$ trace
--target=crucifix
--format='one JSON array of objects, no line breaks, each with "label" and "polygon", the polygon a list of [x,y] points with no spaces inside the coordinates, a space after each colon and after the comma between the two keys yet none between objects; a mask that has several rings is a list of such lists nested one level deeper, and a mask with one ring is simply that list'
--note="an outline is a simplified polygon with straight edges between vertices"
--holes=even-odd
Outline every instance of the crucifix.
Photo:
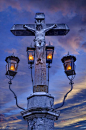
[{"label": "crucifix", "polygon": [[34,41],[35,51],[35,72],[34,81],[33,92],[41,92],[41,91],[49,93],[48,92],[48,87],[46,79],[46,50],[45,52],[46,45],[45,36],[53,36],[66,35],[69,31],[69,29],[67,25],[65,24],[45,24],[45,17],[44,13],[36,13],[35,18],[35,24],[16,24],[12,27],[11,32],[16,36],[35,36],[34,40],[32,41]]},{"label": "crucifix", "polygon": [[21,112],[22,115],[25,120],[27,120],[28,124],[28,130],[53,130],[54,128],[54,121],[58,120],[58,118],[60,114],[59,112],[54,110],[54,97],[49,94],[48,88],[48,84],[46,80],[46,50],[47,46],[46,45],[45,36],[59,36],[66,35],[69,31],[69,29],[67,25],[65,24],[45,24],[45,17],[44,13],[36,13],[35,18],[35,24],[16,24],[12,27],[11,32],[16,36],[35,36],[34,40],[35,52],[35,70],[34,81],[33,90],[33,94],[31,95],[27,98],[28,102],[27,105],[27,109]]}]

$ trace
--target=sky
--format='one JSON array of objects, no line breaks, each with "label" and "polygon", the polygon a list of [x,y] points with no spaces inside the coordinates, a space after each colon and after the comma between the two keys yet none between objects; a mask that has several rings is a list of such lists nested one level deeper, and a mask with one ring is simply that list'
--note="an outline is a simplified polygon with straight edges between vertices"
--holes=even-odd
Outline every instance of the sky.
[{"label": "sky", "polygon": [[70,89],[70,85],[66,75],[65,75],[63,66],[61,60],[61,58],[69,52],[70,54],[75,56],[77,60],[75,61],[76,67],[76,75],[74,80],[74,84],[72,92],[68,95],[65,103],[63,107],[59,109],[60,113],[60,117],[54,124],[55,130],[86,130],[86,0],[30,0],[0,0],[0,56],[0,111],[0,129],[16,129],[23,130],[27,129],[27,122],[23,120],[23,119],[20,113],[22,111],[16,107],[16,103],[13,94],[9,91],[8,80],[5,75],[6,71],[6,65],[5,58],[10,55],[14,54],[19,57],[20,61],[17,74],[12,82],[12,88],[16,94],[18,98],[18,102],[20,106],[26,109],[27,107],[27,98],[32,92],[32,85],[31,80],[30,71],[28,67],[26,49],[33,42],[34,36],[15,36],[10,32],[11,27],[15,24],[34,24],[35,13],[39,12],[43,12],[45,15],[45,23],[56,23],[58,24],[63,23],[67,24],[70,29],[69,33],[64,36],[45,36],[47,44],[51,43],[55,48],[52,66],[50,70],[50,75],[49,92],[54,98],[54,104],[59,105],[62,101],[65,94]]}]

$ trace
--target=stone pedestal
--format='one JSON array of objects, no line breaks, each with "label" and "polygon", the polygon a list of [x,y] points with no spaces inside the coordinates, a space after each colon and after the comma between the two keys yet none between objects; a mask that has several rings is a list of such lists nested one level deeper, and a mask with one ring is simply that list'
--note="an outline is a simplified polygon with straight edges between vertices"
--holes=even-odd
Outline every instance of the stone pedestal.
[{"label": "stone pedestal", "polygon": [[21,113],[24,119],[27,120],[28,124],[28,130],[54,130],[54,122],[56,119],[57,121],[60,113],[55,111],[54,108],[54,99],[50,94],[43,92],[37,92],[33,94],[27,98],[28,104],[27,102],[28,106],[27,104],[27,110],[26,110],[22,112]]}]

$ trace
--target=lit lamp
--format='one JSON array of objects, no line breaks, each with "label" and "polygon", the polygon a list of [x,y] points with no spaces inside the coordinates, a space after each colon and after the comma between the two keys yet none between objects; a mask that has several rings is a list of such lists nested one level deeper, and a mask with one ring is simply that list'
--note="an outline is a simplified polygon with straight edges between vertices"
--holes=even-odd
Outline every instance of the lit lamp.
[{"label": "lit lamp", "polygon": [[63,57],[61,60],[63,63],[65,72],[67,76],[75,75],[76,74],[75,71],[75,63],[74,62],[76,61],[76,57],[68,54],[68,55]]},{"label": "lit lamp", "polygon": [[46,46],[46,63],[50,63],[48,64],[52,63],[53,56],[54,50],[54,46],[53,46],[49,44],[49,46]]},{"label": "lit lamp", "polygon": [[19,61],[20,61],[18,57],[13,56],[9,56],[7,57],[6,57],[5,61],[7,62],[6,69],[6,76],[9,80],[9,83],[8,81],[10,91],[12,92],[16,101],[16,103],[17,107],[23,110],[26,110],[18,105],[17,97],[15,93],[11,88],[12,80],[16,74],[17,72],[18,65]]},{"label": "lit lamp", "polygon": [[58,107],[54,108],[56,109],[60,108],[64,105],[65,101],[65,100],[67,96],[73,89],[73,83],[74,85],[73,79],[74,79],[76,74],[75,71],[75,63],[74,62],[76,61],[76,57],[71,55],[70,56],[68,52],[68,55],[63,57],[61,60],[63,64],[64,68],[66,74],[68,79],[70,80],[69,84],[71,85],[71,88],[64,96],[62,104]]},{"label": "lit lamp", "polygon": [[13,56],[9,56],[7,57],[6,57],[5,61],[7,62],[6,69],[6,75],[13,76],[14,77],[16,75],[19,61],[20,61],[18,57]]},{"label": "lit lamp", "polygon": [[32,69],[33,66],[31,65],[34,64],[35,53],[35,49],[36,48],[32,47],[32,44],[29,48],[28,46],[26,51],[27,51],[28,64],[30,64],[29,70],[30,68],[31,70],[31,76],[32,84],[33,86],[33,82]]},{"label": "lit lamp", "polygon": [[[48,63],[48,67],[47,65],[48,71],[48,81],[47,79],[48,83],[48,87],[49,89],[49,69],[51,66],[50,65],[52,62],[54,50],[54,46],[50,45],[50,42],[48,46],[46,46],[46,63]],[[48,90],[48,91],[49,91],[50,90]]]},{"label": "lit lamp", "polygon": [[28,62],[28,64],[34,64],[35,52],[35,48],[33,47],[27,47],[27,51],[26,49],[27,52]]}]

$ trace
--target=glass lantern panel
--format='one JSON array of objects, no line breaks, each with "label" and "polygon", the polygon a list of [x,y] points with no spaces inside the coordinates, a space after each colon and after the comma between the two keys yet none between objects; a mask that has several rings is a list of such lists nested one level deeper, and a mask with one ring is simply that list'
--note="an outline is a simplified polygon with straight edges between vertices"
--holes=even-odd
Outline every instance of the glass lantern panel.
[{"label": "glass lantern panel", "polygon": [[64,67],[65,71],[72,70],[72,67],[71,60],[66,60],[65,65],[64,63]]},{"label": "glass lantern panel", "polygon": [[15,76],[17,72],[18,64],[17,59],[13,59],[13,57],[9,58],[8,57],[6,68],[6,75],[13,76]]},{"label": "glass lantern panel", "polygon": [[8,63],[6,66],[6,73],[8,70]]},{"label": "glass lantern panel", "polygon": [[12,60],[11,61],[10,66],[10,70],[15,71],[17,71],[18,63],[16,61]]},{"label": "glass lantern panel", "polygon": [[71,61],[72,67],[72,69],[75,70],[75,65],[73,60]]},{"label": "glass lantern panel", "polygon": [[8,70],[14,71],[18,71],[17,70],[18,65],[17,65],[16,61],[12,60],[7,64]]},{"label": "glass lantern panel", "polygon": [[16,64],[12,63],[10,65],[10,70],[15,71],[15,65]]},{"label": "glass lantern panel", "polygon": [[52,50],[47,50],[47,60],[52,60],[52,56],[53,54]]},{"label": "glass lantern panel", "polygon": [[49,60],[52,60],[52,54],[50,52],[47,56],[48,61]]},{"label": "glass lantern panel", "polygon": [[67,70],[71,70],[72,69],[71,64],[71,62],[67,63],[66,71]]},{"label": "glass lantern panel", "polygon": [[29,61],[33,61],[34,59],[34,57],[32,53],[29,53],[29,58],[28,56],[29,60]]}]

